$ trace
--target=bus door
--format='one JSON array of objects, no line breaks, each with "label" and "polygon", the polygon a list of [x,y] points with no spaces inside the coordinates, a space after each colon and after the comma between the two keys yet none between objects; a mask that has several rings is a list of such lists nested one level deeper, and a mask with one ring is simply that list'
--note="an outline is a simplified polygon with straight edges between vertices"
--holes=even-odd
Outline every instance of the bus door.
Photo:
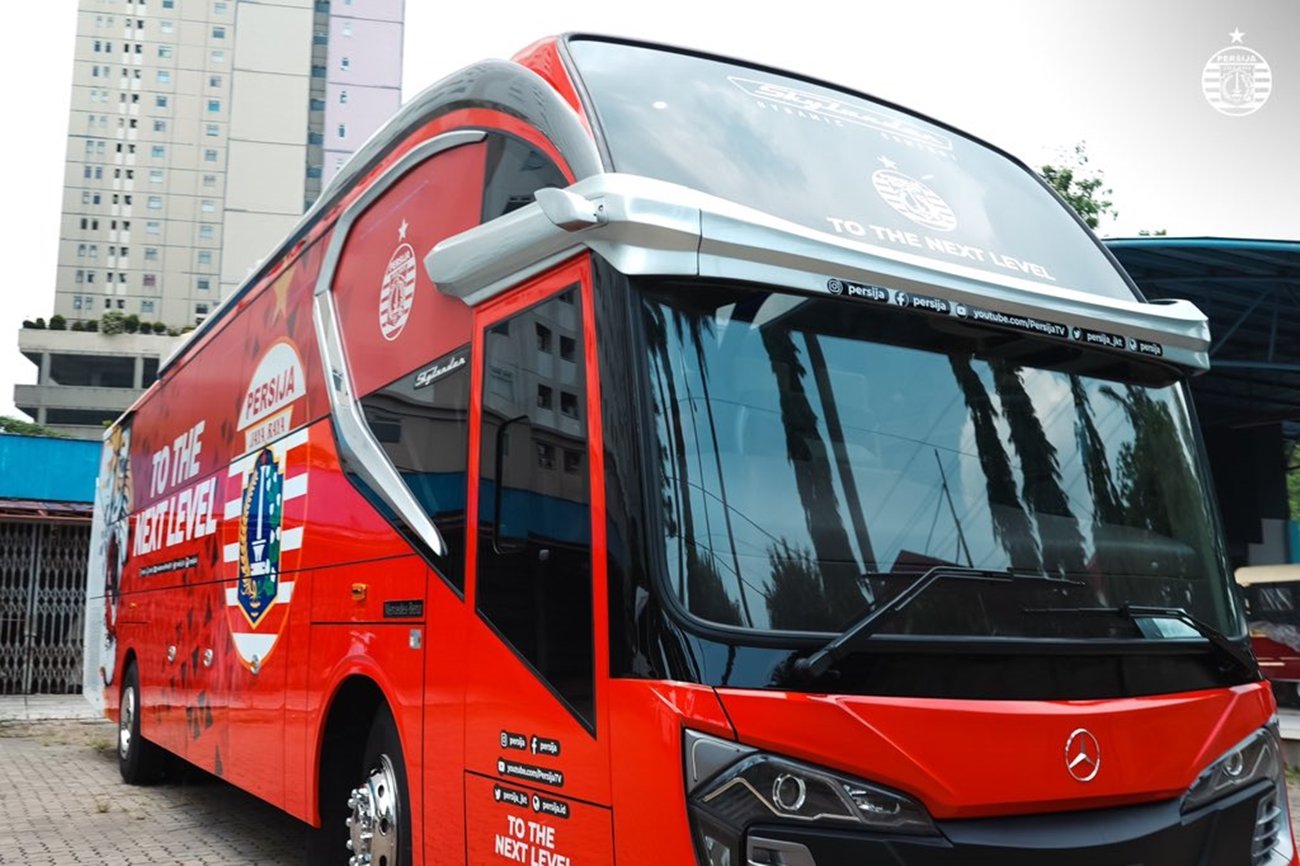
[{"label": "bus door", "polygon": [[472,422],[479,443],[471,445],[472,513],[478,516],[469,551],[472,570],[468,601],[473,603],[467,638],[465,780],[468,859],[471,864],[520,863],[549,866],[612,862],[609,734],[604,702],[607,632],[603,552],[602,498],[592,492],[602,473],[591,462],[599,444],[590,331],[590,272],[585,258],[562,267],[476,312]]}]

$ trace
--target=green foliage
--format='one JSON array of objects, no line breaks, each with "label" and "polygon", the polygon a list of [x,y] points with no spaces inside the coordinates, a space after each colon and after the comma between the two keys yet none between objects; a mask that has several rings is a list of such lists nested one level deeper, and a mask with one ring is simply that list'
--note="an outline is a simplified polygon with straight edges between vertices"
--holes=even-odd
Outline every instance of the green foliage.
[{"label": "green foliage", "polygon": [[68,438],[66,435],[43,425],[8,416],[0,416],[0,433],[7,433],[25,435],[34,435],[58,438]]},{"label": "green foliage", "polygon": [[127,333],[137,333],[140,329],[140,320],[137,314],[132,313],[126,316],[124,320],[124,328]]},{"label": "green foliage", "polygon": [[106,335],[115,335],[120,334],[126,331],[126,315],[114,309],[103,314],[100,321],[99,330]]},{"label": "green foliage", "polygon": [[54,314],[49,321],[49,330],[66,330],[67,328],[66,318],[58,314]]},{"label": "green foliage", "polygon": [[99,329],[99,321],[95,319],[90,319],[85,322],[84,326],[84,330],[88,332],[97,332]]},{"label": "green foliage", "polygon": [[85,325],[82,321],[78,319],[73,321],[70,327],[70,331],[83,332],[86,330]]},{"label": "green foliage", "polygon": [[155,321],[149,325],[154,334],[161,335],[167,333],[168,329],[167,325],[161,321]]},{"label": "green foliage", "polygon": [[1290,520],[1300,521],[1300,443],[1291,443],[1287,457],[1287,473],[1286,478],[1288,494]]},{"label": "green foliage", "polygon": [[1059,166],[1045,165],[1041,167],[1040,174],[1048,184],[1052,186],[1090,228],[1096,229],[1102,217],[1113,217],[1119,216],[1109,197],[1113,194],[1113,189],[1104,185],[1103,172],[1090,168],[1085,143],[1081,142],[1075,145],[1072,157],[1067,157],[1067,163]]}]

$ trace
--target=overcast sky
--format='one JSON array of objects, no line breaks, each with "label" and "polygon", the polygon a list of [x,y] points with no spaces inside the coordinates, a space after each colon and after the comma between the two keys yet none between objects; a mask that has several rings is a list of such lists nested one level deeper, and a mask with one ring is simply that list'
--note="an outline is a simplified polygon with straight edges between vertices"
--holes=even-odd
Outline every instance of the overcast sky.
[{"label": "overcast sky", "polygon": [[[841,2],[806,0],[788,5],[667,0],[644,4],[611,0],[564,0],[558,3],[407,0],[403,95],[408,98],[448,73],[484,57],[507,57],[539,37],[575,29],[673,43],[751,60],[834,81],[925,113],[977,135],[1037,166],[1086,141],[1092,164],[1103,171],[1120,216],[1101,225],[1102,236],[1130,236],[1142,229],[1167,229],[1171,235],[1300,239],[1300,3],[1295,0],[1056,0]],[[75,28],[76,0],[43,0],[22,5],[20,82],[6,93],[6,132],[0,139],[8,191],[3,232],[5,285],[0,314],[0,414],[18,414],[11,403],[14,382],[35,382],[36,368],[15,349],[21,319],[51,315]],[[1248,116],[1227,116],[1213,109],[1202,92],[1202,73],[1213,55],[1232,44],[1231,32],[1269,63],[1274,83],[1266,103]]]}]

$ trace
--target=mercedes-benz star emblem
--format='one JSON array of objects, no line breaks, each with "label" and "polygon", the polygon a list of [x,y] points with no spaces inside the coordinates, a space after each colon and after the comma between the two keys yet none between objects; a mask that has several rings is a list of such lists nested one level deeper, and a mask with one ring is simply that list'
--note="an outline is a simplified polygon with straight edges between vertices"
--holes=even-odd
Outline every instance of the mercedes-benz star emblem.
[{"label": "mercedes-benz star emblem", "polygon": [[1089,782],[1096,776],[1100,768],[1101,758],[1099,745],[1094,735],[1086,729],[1080,728],[1073,731],[1068,738],[1065,749],[1065,758],[1067,769],[1071,776],[1079,782]]}]

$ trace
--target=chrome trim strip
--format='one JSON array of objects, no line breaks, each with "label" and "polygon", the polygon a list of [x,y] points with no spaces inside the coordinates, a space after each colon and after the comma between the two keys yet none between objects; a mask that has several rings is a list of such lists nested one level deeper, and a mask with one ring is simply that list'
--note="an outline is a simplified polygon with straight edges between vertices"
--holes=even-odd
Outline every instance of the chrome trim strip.
[{"label": "chrome trim strip", "polygon": [[830,280],[849,281],[889,290],[892,302],[903,292],[947,300],[955,317],[970,307],[990,309],[1002,317],[1027,317],[1067,327],[1066,341],[1076,329],[1118,334],[1127,340],[1159,344],[1159,356],[1133,355],[1201,370],[1209,368],[1209,329],[1205,315],[1188,301],[1152,303],[1113,298],[1023,278],[1001,275],[819,232],[772,215],[678,185],[633,175],[609,173],[580,180],[565,191],[589,200],[601,217],[597,223],[584,225],[560,218],[536,203],[440,242],[425,256],[425,269],[440,290],[475,306],[584,247],[598,253],[624,274],[718,277],[770,284],[830,296]]},{"label": "chrome trim strip", "polygon": [[352,227],[364,211],[408,172],[434,155],[456,147],[482,141],[487,134],[480,130],[462,130],[442,134],[422,143],[387,170],[341,215],[332,233],[314,292],[313,316],[331,408],[335,438],[345,470],[355,472],[407,527],[437,555],[445,555],[447,548],[440,534],[387,457],[365,422],[353,385],[332,288],[332,284],[342,251]]}]

